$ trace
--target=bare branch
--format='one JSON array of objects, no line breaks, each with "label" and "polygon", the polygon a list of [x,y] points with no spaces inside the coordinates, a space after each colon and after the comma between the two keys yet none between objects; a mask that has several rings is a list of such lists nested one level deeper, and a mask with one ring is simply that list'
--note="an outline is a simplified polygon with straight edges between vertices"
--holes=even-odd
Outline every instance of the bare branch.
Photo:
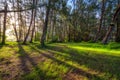
[{"label": "bare branch", "polygon": [[[38,7],[42,7],[46,5],[47,4],[42,4],[40,5],[35,7],[35,8],[31,7],[26,9],[16,10],[8,10],[6,11],[7,13],[14,12],[21,12],[34,9],[37,8]],[[6,10],[0,10],[0,13],[4,13],[5,11]]]}]

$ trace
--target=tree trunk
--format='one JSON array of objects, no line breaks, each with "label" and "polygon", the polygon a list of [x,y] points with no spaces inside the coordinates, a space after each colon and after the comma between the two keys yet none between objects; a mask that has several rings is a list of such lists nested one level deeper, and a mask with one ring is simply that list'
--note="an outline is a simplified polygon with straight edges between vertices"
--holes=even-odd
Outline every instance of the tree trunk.
[{"label": "tree trunk", "polygon": [[106,44],[108,42],[110,35],[111,34],[113,29],[114,29],[114,24],[110,24],[110,26],[107,33],[106,34],[102,41],[103,44]]},{"label": "tree trunk", "polygon": [[101,13],[100,23],[95,37],[94,40],[94,42],[97,42],[98,38],[99,39],[101,31],[102,24],[104,15],[105,9],[105,0],[102,0],[102,4]]},{"label": "tree trunk", "polygon": [[2,30],[1,25],[1,14],[0,17],[0,43],[1,41],[1,28]]},{"label": "tree trunk", "polygon": [[52,42],[54,42],[55,38],[54,39],[55,35],[55,31],[56,21],[56,11],[53,10],[53,15],[54,17],[52,23],[52,32],[51,30],[52,34]]},{"label": "tree trunk", "polygon": [[5,8],[4,16],[3,29],[3,33],[2,40],[2,44],[5,44],[6,34],[6,25],[7,13],[7,5],[6,3],[4,8]]},{"label": "tree trunk", "polygon": [[41,46],[44,47],[45,45],[45,41],[47,32],[48,24],[49,18],[48,20],[50,9],[50,5],[51,1],[49,0],[49,1],[46,12],[46,16],[44,25],[43,30],[42,36],[41,39]]},{"label": "tree trunk", "polygon": [[[117,26],[117,30],[115,40],[116,42],[120,42],[120,11],[118,11],[117,15],[115,16],[117,16],[116,20]],[[120,4],[120,0],[118,0],[118,6]],[[119,7],[118,9],[120,10]]]},{"label": "tree trunk", "polygon": [[117,29],[115,41],[118,42],[120,42],[120,17],[119,19],[120,16],[118,14],[119,17],[117,19]]},{"label": "tree trunk", "polygon": [[[22,20],[22,13],[20,12],[18,12],[18,17],[19,29],[18,34],[19,32],[18,37],[18,41],[21,41],[22,35],[22,23],[23,25]],[[23,7],[21,7],[19,1],[21,0],[17,0],[17,10],[19,10]]]},{"label": "tree trunk", "polygon": [[15,37],[16,35],[17,42],[19,42],[19,40],[17,32],[16,25],[13,25],[13,26],[15,33]]},{"label": "tree trunk", "polygon": [[[31,28],[33,20],[33,15],[34,9],[32,9],[31,19],[28,31],[23,42],[23,44],[26,44],[26,42],[30,33]],[[35,0],[33,0],[33,6],[35,4]]]},{"label": "tree trunk", "polygon": [[[34,42],[33,41],[33,38],[35,30],[35,16],[34,17],[34,24],[32,30],[31,38],[30,43]],[[35,12],[34,16],[35,14],[36,14]]]},{"label": "tree trunk", "polygon": [[[36,8],[34,11],[34,19],[33,17],[34,21],[34,24],[32,30],[31,38],[30,43],[34,42],[33,41],[33,37],[35,32],[35,24],[36,12]],[[37,0],[35,0],[36,4],[37,6]]]},{"label": "tree trunk", "polygon": [[[18,41],[19,43],[18,32],[17,34],[16,23],[16,15],[14,11],[14,14],[15,24],[13,24],[13,28],[15,33],[17,43]],[[13,7],[15,7],[14,2],[13,0]]]}]

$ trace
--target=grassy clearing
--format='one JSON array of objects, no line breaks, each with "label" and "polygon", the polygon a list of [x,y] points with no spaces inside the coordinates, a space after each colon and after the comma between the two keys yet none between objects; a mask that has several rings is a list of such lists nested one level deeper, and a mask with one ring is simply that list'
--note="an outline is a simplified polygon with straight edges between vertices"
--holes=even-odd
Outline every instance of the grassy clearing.
[{"label": "grassy clearing", "polygon": [[80,43],[61,43],[47,44],[46,48],[41,48],[40,44],[38,43],[34,43],[26,45],[22,45],[17,43],[10,42],[6,45],[4,46],[0,45],[0,79],[3,80],[8,80],[8,79],[12,80],[16,79],[25,80],[119,80],[120,78],[120,72],[119,74],[120,68],[120,45],[116,43],[111,43],[107,45],[105,45],[94,43],[88,43],[84,42]]}]

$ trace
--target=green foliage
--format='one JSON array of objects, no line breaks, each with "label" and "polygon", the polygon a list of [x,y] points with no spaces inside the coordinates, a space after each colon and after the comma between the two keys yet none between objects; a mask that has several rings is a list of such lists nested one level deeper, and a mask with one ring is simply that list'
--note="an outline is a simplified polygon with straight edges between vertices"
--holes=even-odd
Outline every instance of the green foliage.
[{"label": "green foliage", "polygon": [[35,41],[40,41],[40,37],[42,35],[38,32],[36,32]]},{"label": "green foliage", "polygon": [[112,42],[108,44],[108,48],[111,49],[120,49],[120,47],[119,43],[113,42]]},{"label": "green foliage", "polygon": [[57,42],[58,42],[58,36],[54,36],[51,41],[52,43]]}]

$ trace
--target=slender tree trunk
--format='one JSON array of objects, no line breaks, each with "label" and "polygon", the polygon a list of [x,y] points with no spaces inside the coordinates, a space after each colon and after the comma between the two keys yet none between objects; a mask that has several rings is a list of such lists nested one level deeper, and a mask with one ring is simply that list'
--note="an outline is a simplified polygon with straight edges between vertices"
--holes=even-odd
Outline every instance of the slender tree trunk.
[{"label": "slender tree trunk", "polygon": [[68,25],[68,42],[72,41],[71,40],[71,35],[70,31],[71,31],[70,25]]},{"label": "slender tree trunk", "polygon": [[[33,15],[34,9],[32,9],[31,19],[28,31],[23,42],[23,44],[26,44],[26,42],[30,33],[31,28],[33,21]],[[33,0],[33,6],[35,4],[35,0]]]},{"label": "slender tree trunk", "polygon": [[[19,41],[21,41],[22,31],[22,27],[21,29],[22,25],[21,27],[22,23],[21,20],[19,22]],[[20,17],[21,13],[19,13],[19,19],[20,19],[22,18]]]},{"label": "slender tree trunk", "polygon": [[49,16],[50,17],[49,20],[49,25],[48,30],[47,30],[49,34],[47,34],[47,40],[45,41],[51,41],[52,29],[53,25],[52,24],[52,19],[53,13],[51,9]]},{"label": "slender tree trunk", "polygon": [[[21,12],[18,12],[18,18],[19,26],[19,30],[18,34],[19,32],[18,37],[18,41],[21,41],[22,39],[22,32],[23,34],[22,27],[23,25],[22,14]],[[21,0],[17,0],[17,4],[18,8],[17,6],[18,11],[23,8],[21,7],[19,1]]]},{"label": "slender tree trunk", "polygon": [[[34,42],[33,41],[33,39],[35,31],[35,25],[36,13],[36,8],[34,11],[34,19],[33,17],[34,21],[34,24],[32,30],[31,38],[30,43]],[[37,0],[35,0],[36,4],[37,6]]]},{"label": "slender tree trunk", "polygon": [[26,42],[30,33],[31,26],[33,21],[33,9],[32,12],[31,19],[28,31],[23,42],[23,44],[26,44]]},{"label": "slender tree trunk", "polygon": [[20,33],[19,38],[20,36],[20,41],[23,41],[24,34],[22,33],[24,32],[23,29],[25,29],[24,26],[23,17],[21,12],[20,14]]},{"label": "slender tree trunk", "polygon": [[24,31],[23,29],[24,33],[23,36],[24,36],[23,40],[24,40],[27,32],[26,33],[27,29],[27,16],[26,18],[27,12],[25,11],[24,15],[25,13],[25,18],[24,27]]},{"label": "slender tree trunk", "polygon": [[2,40],[2,44],[5,44],[6,34],[6,25],[7,13],[7,5],[6,3],[4,8],[5,8],[4,16],[3,29],[3,33]]},{"label": "slender tree trunk", "polygon": [[114,24],[110,24],[110,26],[107,33],[106,34],[102,41],[103,44],[106,44],[108,42],[110,35],[111,34],[113,29],[114,29]]},{"label": "slender tree trunk", "polygon": [[[35,30],[35,15],[34,17],[34,24],[32,30],[31,38],[30,43],[34,42],[33,41],[33,38]],[[35,12],[35,14],[36,14],[36,13]]]},{"label": "slender tree trunk", "polygon": [[120,19],[118,17],[117,22],[117,29],[115,41],[118,42],[120,42]]},{"label": "slender tree trunk", "polygon": [[[15,24],[13,24],[13,28],[15,33],[17,43],[19,40],[19,39],[16,27],[16,15],[14,11],[14,14]],[[15,7],[14,2],[13,0],[13,7]]]},{"label": "slender tree trunk", "polygon": [[16,26],[16,22],[13,26],[13,28],[15,33],[16,39],[16,41],[19,42],[18,34],[17,31]]},{"label": "slender tree trunk", "polygon": [[56,19],[56,13],[57,12],[53,11],[53,15],[54,17],[52,23],[52,32],[51,30],[52,34],[52,43],[54,41],[55,31]]},{"label": "slender tree trunk", "polygon": [[[117,29],[115,37],[115,41],[118,42],[120,42],[120,12],[118,12],[117,16],[116,14],[117,18],[116,21],[117,25]],[[120,4],[120,0],[118,0],[118,6]]]},{"label": "slender tree trunk", "polygon": [[19,40],[17,32],[16,25],[13,25],[13,26],[15,33],[16,37],[16,41],[19,42]]},{"label": "slender tree trunk", "polygon": [[94,39],[94,43],[95,42],[99,39],[101,31],[102,24],[104,15],[105,9],[105,0],[102,0],[102,4],[101,13],[100,23],[95,37]]},{"label": "slender tree trunk", "polygon": [[2,30],[1,25],[1,14],[0,17],[0,43],[1,41],[1,28]]},{"label": "slender tree trunk", "polygon": [[35,41],[37,41],[38,33],[38,25],[39,23],[37,18],[36,23],[37,25],[35,29],[35,37],[34,35]]},{"label": "slender tree trunk", "polygon": [[42,36],[41,39],[41,46],[44,47],[45,45],[45,41],[47,32],[48,24],[49,19],[48,19],[50,11],[50,8],[51,0],[49,0],[49,1],[46,12],[46,16],[44,25],[43,30]]}]

